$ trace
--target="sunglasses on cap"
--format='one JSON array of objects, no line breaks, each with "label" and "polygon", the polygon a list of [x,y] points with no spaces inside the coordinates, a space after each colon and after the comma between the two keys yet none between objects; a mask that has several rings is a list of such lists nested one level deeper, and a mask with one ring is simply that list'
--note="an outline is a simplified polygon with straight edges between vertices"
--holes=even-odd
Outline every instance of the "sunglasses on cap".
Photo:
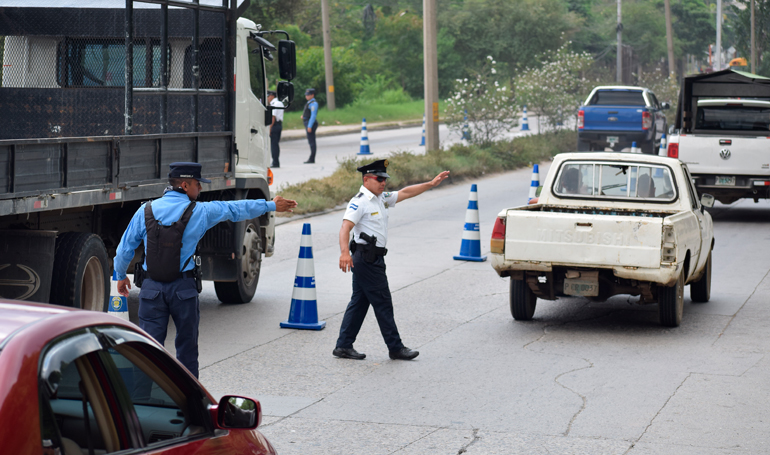
[{"label": "sunglasses on cap", "polygon": [[387,177],[377,176],[371,175],[367,175],[367,177],[374,179],[381,183],[387,181]]}]

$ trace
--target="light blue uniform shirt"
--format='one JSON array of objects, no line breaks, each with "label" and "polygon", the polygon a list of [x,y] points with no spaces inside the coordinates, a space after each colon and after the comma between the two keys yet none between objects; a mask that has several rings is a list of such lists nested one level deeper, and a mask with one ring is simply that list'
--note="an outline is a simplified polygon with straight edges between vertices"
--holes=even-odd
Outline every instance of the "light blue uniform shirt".
[{"label": "light blue uniform shirt", "polygon": [[[228,201],[196,202],[191,217],[183,235],[180,259],[180,271],[191,271],[195,266],[191,260],[183,270],[182,266],[194,252],[199,241],[210,228],[223,221],[240,221],[247,220],[260,216],[269,211],[276,211],[275,202],[262,200],[242,200],[238,201]],[[114,263],[114,269],[117,273],[117,280],[126,279],[126,270],[133,257],[136,249],[142,240],[146,238],[146,228],[144,212],[145,205],[143,204],[132,218],[118,246]],[[169,191],[162,198],[152,201],[153,216],[161,225],[168,226],[179,220],[190,201],[188,195],[175,191]],[[146,271],[146,262],[143,266]]]}]

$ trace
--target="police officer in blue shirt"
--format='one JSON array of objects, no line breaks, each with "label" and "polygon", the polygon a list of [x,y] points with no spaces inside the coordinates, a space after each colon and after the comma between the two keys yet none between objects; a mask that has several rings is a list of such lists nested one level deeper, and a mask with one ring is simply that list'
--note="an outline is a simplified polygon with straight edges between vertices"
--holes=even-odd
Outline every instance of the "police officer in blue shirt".
[{"label": "police officer in blue shirt", "polygon": [[118,246],[114,262],[114,269],[117,273],[119,294],[127,297],[131,286],[126,274],[126,270],[140,242],[144,241],[146,257],[142,269],[147,275],[141,284],[139,299],[139,325],[163,346],[165,342],[169,317],[173,318],[177,331],[175,342],[177,359],[197,378],[198,374],[198,330],[200,317],[197,286],[194,274],[195,261],[191,260],[198,243],[208,229],[225,220],[240,221],[255,218],[269,211],[288,212],[298,204],[294,201],[277,196],[272,201],[254,200],[195,202],[202,188],[201,182],[210,184],[210,180],[201,177],[202,166],[197,163],[180,162],[170,164],[169,181],[170,185],[163,197],[142,205],[132,218]]},{"label": "police officer in blue shirt", "polygon": [[304,126],[306,129],[307,138],[310,146],[311,154],[305,164],[311,164],[315,162],[316,150],[316,131],[318,127],[318,122],[316,118],[318,110],[318,103],[315,97],[315,88],[308,88],[305,92],[305,96],[307,100],[302,117]]},{"label": "police officer in blue shirt", "polygon": [[[429,189],[437,186],[449,176],[449,171],[442,172],[431,181],[406,187],[396,192],[384,192],[389,175],[386,171],[388,160],[379,160],[357,169],[363,174],[363,183],[358,194],[352,198],[345,213],[339,235],[341,253],[339,267],[343,272],[352,271],[352,296],[342,320],[340,332],[333,355],[337,357],[360,360],[365,358],[365,354],[356,351],[353,346],[371,303],[391,359],[411,360],[418,356],[420,352],[406,348],[402,342],[395,323],[392,301],[387,279],[384,257],[387,253],[388,210],[400,202],[420,194]],[[352,231],[353,239],[348,243]]]}]

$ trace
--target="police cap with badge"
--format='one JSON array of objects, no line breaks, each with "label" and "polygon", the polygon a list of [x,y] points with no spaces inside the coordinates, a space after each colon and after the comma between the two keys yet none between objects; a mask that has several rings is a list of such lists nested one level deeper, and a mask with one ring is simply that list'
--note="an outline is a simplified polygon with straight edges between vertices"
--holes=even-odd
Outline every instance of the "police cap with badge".
[{"label": "police cap with badge", "polygon": [[386,159],[381,159],[383,160],[378,160],[364,166],[358,167],[357,171],[361,172],[364,175],[371,174],[379,177],[390,178],[389,174],[387,174],[386,169],[390,162]]},{"label": "police cap with badge", "polygon": [[192,162],[176,162],[170,164],[170,171],[168,175],[169,178],[191,178],[203,183],[211,183],[211,180],[201,177],[202,166],[201,164]]}]

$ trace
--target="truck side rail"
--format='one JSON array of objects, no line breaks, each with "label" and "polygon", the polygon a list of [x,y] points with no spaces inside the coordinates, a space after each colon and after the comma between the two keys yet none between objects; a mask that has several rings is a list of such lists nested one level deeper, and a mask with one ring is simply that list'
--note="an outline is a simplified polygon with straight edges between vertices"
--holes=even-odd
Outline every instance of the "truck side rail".
[{"label": "truck side rail", "polygon": [[[123,136],[101,136],[15,140],[0,140],[0,215],[24,213],[51,208],[52,199],[61,199],[54,205],[59,208],[104,204],[121,200],[134,200],[157,196],[158,190],[167,184],[167,171],[169,163],[177,161],[199,162],[203,165],[204,176],[213,179],[210,190],[234,186],[233,132],[200,132],[195,133],[155,134]],[[141,188],[152,186],[148,197]],[[77,198],[59,197],[79,193]],[[61,203],[69,198],[71,203]],[[93,193],[86,196],[83,192]]]}]

